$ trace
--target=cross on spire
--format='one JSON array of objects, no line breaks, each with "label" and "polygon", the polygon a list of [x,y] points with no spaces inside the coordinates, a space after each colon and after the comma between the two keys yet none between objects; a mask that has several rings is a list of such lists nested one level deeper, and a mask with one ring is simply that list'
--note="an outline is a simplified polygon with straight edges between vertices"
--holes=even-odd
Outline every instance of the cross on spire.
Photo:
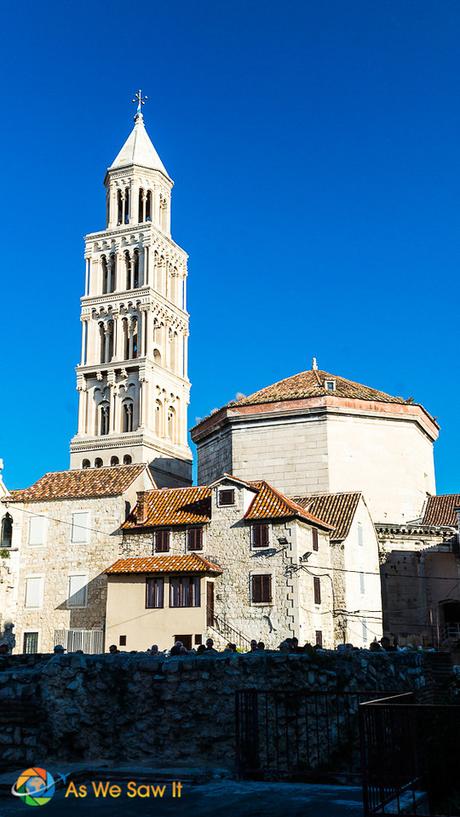
[{"label": "cross on spire", "polygon": [[137,102],[137,107],[136,116],[140,114],[142,115],[142,107],[148,99],[148,96],[143,96],[142,91],[139,89],[135,94],[132,100],[133,104]]}]

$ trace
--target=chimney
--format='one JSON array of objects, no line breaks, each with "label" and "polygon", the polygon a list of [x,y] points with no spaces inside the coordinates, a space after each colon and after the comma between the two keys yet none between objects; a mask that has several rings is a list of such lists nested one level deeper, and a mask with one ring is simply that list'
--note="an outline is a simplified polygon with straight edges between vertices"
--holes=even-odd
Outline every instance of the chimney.
[{"label": "chimney", "polygon": [[148,492],[146,491],[138,491],[137,494],[136,517],[137,524],[142,524],[146,521],[147,517],[147,500],[146,496]]}]

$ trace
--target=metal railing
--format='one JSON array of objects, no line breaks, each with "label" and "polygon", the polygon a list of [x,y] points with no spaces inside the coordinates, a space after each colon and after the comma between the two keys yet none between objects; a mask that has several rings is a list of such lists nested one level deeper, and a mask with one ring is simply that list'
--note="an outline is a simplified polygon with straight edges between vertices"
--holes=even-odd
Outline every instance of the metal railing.
[{"label": "metal railing", "polygon": [[223,617],[215,614],[215,612],[208,607],[207,610],[207,626],[212,629],[224,639],[235,644],[242,649],[248,649],[250,646],[250,639],[238,630]]},{"label": "metal railing", "polygon": [[377,693],[368,691],[346,692],[333,691],[277,690],[248,689],[237,691],[236,698],[237,768],[239,776],[259,779],[276,779],[307,780],[317,782],[360,781],[361,761],[359,721],[359,706],[361,702],[390,694],[386,692]]},{"label": "metal railing", "polygon": [[460,731],[460,705],[416,704],[414,693],[407,693],[362,703],[360,710],[364,816],[391,814],[412,817],[431,817],[435,815],[460,815],[460,785],[458,771],[459,760],[458,743]]}]

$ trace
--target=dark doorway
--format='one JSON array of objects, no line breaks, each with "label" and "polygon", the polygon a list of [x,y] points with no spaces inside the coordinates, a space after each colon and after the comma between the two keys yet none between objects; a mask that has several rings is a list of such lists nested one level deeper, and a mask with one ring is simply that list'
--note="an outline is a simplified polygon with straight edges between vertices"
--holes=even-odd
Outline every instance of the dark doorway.
[{"label": "dark doorway", "polygon": [[456,601],[441,602],[440,607],[441,614],[444,627],[444,638],[460,638],[460,602]]},{"label": "dark doorway", "polygon": [[211,582],[207,582],[207,613],[206,620],[207,626],[213,626],[214,622],[214,584]]}]

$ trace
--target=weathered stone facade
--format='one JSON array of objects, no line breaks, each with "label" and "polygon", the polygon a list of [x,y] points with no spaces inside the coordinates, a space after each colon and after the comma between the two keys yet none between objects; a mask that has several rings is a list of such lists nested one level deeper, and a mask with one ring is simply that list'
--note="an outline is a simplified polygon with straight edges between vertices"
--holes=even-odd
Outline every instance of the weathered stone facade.
[{"label": "weathered stone facade", "polygon": [[[344,655],[324,652],[313,655],[270,653],[247,655],[230,654],[164,659],[143,654],[104,656],[41,656],[0,659],[0,707],[3,714],[0,738],[0,757],[3,763],[22,765],[85,759],[148,761],[157,765],[220,767],[234,773],[236,759],[235,691],[244,689],[345,692],[364,691],[404,691],[425,688],[428,678],[422,654],[380,654],[359,651]],[[25,713],[33,705],[39,722],[29,721],[27,727],[16,709],[18,702]]]}]

